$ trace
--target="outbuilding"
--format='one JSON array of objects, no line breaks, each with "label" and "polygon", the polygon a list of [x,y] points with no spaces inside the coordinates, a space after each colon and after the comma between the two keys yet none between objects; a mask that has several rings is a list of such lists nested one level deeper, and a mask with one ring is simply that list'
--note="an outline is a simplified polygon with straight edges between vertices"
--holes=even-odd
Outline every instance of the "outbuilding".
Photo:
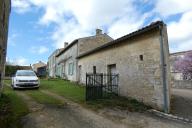
[{"label": "outbuilding", "polygon": [[136,99],[149,105],[156,109],[163,110],[168,113],[170,109],[170,77],[169,54],[168,39],[166,25],[161,21],[157,21],[139,30],[129,34],[105,44],[85,53],[78,56],[78,65],[81,69],[79,70],[81,75],[80,82],[86,84],[86,73],[115,73],[119,74],[119,84],[118,89],[121,96],[131,97]]}]

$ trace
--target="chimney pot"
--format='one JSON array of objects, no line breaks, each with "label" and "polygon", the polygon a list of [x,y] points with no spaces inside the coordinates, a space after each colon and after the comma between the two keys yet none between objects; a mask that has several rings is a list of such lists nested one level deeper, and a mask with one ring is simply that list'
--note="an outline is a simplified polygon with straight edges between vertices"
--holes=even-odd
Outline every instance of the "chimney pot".
[{"label": "chimney pot", "polygon": [[102,30],[100,29],[96,29],[96,35],[98,35],[102,34]]},{"label": "chimney pot", "polygon": [[64,42],[64,48],[68,46],[68,42]]}]

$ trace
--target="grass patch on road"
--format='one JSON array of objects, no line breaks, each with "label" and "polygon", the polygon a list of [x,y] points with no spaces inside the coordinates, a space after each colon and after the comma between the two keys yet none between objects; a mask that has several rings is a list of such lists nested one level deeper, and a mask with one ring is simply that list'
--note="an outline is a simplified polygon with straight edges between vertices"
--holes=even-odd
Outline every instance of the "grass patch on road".
[{"label": "grass patch on road", "polygon": [[10,85],[11,85],[11,80],[4,80],[4,83]]},{"label": "grass patch on road", "polygon": [[57,93],[57,94],[65,97],[66,98],[79,103],[85,102],[85,87],[77,85],[76,83],[71,83],[71,82],[58,79],[53,79],[49,80],[41,80],[40,90],[41,89],[48,90],[52,92]]},{"label": "grass patch on road", "polygon": [[25,91],[27,95],[28,95],[33,98],[33,99],[39,103],[44,104],[59,105],[63,105],[64,103],[64,102],[48,95],[41,92],[42,91],[34,90],[27,90],[29,91]]},{"label": "grass patch on road", "polygon": [[10,87],[4,86],[4,90],[1,98],[0,99],[0,127],[4,128],[13,127],[21,127],[20,121],[21,117],[29,113],[29,110],[26,103],[22,100],[22,98],[17,95]]}]

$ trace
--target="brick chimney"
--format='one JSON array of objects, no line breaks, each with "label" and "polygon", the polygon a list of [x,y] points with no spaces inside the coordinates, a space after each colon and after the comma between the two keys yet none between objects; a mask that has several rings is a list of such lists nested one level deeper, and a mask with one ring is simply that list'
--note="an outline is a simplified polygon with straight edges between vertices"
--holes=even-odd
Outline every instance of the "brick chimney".
[{"label": "brick chimney", "polygon": [[102,30],[100,29],[96,29],[96,35],[101,35],[102,34]]},{"label": "brick chimney", "polygon": [[64,48],[68,46],[68,42],[64,42]]}]

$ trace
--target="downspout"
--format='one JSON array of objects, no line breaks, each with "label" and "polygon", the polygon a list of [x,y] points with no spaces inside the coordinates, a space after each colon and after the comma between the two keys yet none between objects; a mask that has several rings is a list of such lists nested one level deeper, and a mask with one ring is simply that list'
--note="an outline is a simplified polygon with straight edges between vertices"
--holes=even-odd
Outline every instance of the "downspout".
[{"label": "downspout", "polygon": [[162,78],[163,88],[164,102],[164,112],[167,113],[169,112],[168,104],[168,100],[167,97],[168,99],[167,90],[167,83],[166,76],[167,78],[166,70],[166,66],[167,66],[165,62],[164,46],[163,41],[163,34],[162,30],[163,32],[162,28],[163,29],[162,25],[159,25],[160,33],[160,44],[161,52],[160,50],[161,56],[162,70]]}]

